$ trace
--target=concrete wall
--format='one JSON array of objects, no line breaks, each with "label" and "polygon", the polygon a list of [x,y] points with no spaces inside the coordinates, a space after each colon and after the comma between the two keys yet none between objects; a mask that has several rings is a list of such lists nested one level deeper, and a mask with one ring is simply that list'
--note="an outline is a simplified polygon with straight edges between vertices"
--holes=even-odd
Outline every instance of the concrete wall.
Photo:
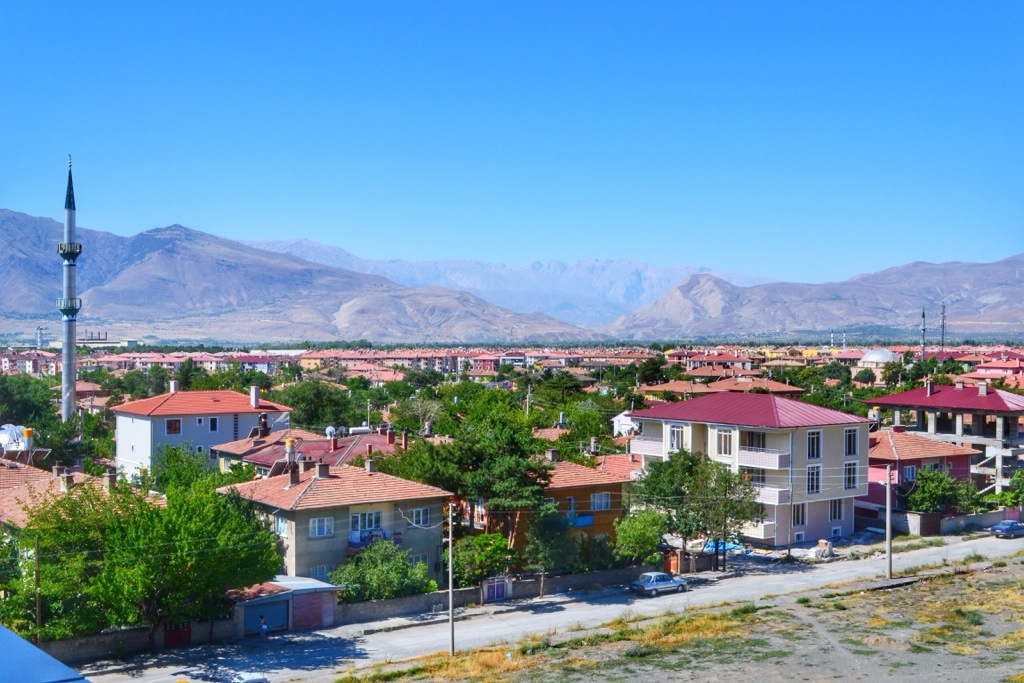
[{"label": "concrete wall", "polygon": [[[72,665],[104,659],[118,658],[148,651],[148,627],[119,630],[115,632],[78,637],[59,641],[45,641],[39,644],[40,648],[65,664]],[[191,645],[197,645],[230,641],[236,639],[235,621],[231,619],[223,619],[210,622],[193,622],[191,626]],[[163,629],[158,629],[156,636],[156,646],[158,650],[163,649]]]},{"label": "concrete wall", "polygon": [[[355,603],[340,603],[335,606],[335,624],[357,623],[399,616],[404,616],[428,613],[436,611],[446,611],[448,606],[448,591],[438,591],[431,593],[387,600],[370,601]],[[453,599],[456,608],[480,602],[481,592],[478,587],[455,589]]]},{"label": "concrete wall", "polygon": [[[1007,509],[1002,509],[976,514],[941,518],[938,528],[938,534],[945,535],[963,533],[970,526],[984,528],[989,527],[1008,518]],[[913,535],[929,536],[937,535],[930,530],[933,525],[926,524],[928,517],[936,516],[938,513],[923,514],[919,513],[901,511],[892,513],[892,526],[894,532]],[[884,526],[884,513],[879,510],[879,519]]]},{"label": "concrete wall", "polygon": [[940,534],[952,534],[964,532],[968,525],[985,528],[989,527],[1002,521],[1006,518],[1006,511],[1003,509],[996,510],[983,513],[968,515],[963,515],[941,519],[940,530]]}]

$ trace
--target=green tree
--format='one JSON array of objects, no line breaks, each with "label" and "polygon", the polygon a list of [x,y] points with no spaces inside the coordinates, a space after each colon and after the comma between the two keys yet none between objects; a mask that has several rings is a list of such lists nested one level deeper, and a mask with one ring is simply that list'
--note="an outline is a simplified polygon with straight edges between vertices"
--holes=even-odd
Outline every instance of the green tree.
[{"label": "green tree", "polygon": [[182,362],[174,374],[174,378],[178,381],[180,390],[191,390],[198,378],[207,374],[203,368],[197,367],[191,357],[187,357]]},{"label": "green tree", "polygon": [[229,608],[225,595],[229,589],[252,585],[271,579],[281,566],[276,537],[252,505],[235,494],[221,495],[203,480],[189,487],[169,489],[165,506],[143,505],[130,517],[119,517],[106,529],[103,567],[98,577],[98,593],[113,623],[119,625],[148,625],[150,646],[155,646],[155,633],[165,624],[194,619],[206,620],[224,616]]},{"label": "green tree", "polygon": [[165,393],[168,389],[168,384],[170,376],[167,370],[161,366],[155,364],[151,364],[147,371],[146,391],[149,396],[153,396]]},{"label": "green tree", "polygon": [[552,504],[546,504],[534,510],[526,530],[526,543],[524,548],[523,557],[527,567],[539,570],[541,575],[540,596],[545,595],[545,577],[550,570],[570,568],[579,558],[580,548],[577,539],[572,534],[573,526],[566,516],[559,514]]},{"label": "green tree", "polygon": [[[703,510],[703,525],[711,538],[721,541],[722,559],[722,570],[726,568],[726,556],[725,543],[734,541],[738,536],[743,526],[752,521],[760,521],[764,516],[764,506],[757,501],[757,491],[753,484],[744,474],[732,471],[726,464],[705,460],[689,484],[691,491],[701,493],[708,498]],[[716,556],[719,549],[716,543]]]},{"label": "green tree", "polygon": [[492,533],[466,537],[456,542],[453,551],[453,577],[460,587],[478,585],[486,578],[502,572],[515,563],[515,553],[508,545],[507,540],[502,534]]},{"label": "green tree", "polygon": [[853,380],[860,383],[873,384],[876,380],[875,372],[869,368],[863,368],[854,375]]},{"label": "green tree", "polygon": [[905,495],[905,505],[908,510],[922,513],[939,512],[949,509],[958,514],[966,514],[974,511],[980,507],[981,501],[977,490],[970,481],[959,481],[952,478],[943,470],[922,469],[918,471],[916,479],[911,485],[910,489]]},{"label": "green tree", "polygon": [[851,372],[849,366],[833,361],[823,366],[822,371],[823,375],[829,379],[836,379],[843,383],[849,383],[851,376]]},{"label": "green tree", "polygon": [[411,565],[406,552],[389,540],[382,540],[373,544],[330,574],[330,582],[344,587],[343,598],[345,602],[387,599],[437,591],[437,583],[428,577],[428,569],[422,561]]},{"label": "green tree", "polygon": [[614,552],[616,557],[630,560],[634,565],[638,563],[649,563],[657,561],[657,546],[662,541],[662,537],[667,528],[668,518],[664,512],[653,508],[645,508],[635,512],[624,518],[615,520],[616,539]]},{"label": "green tree", "polygon": [[881,370],[881,381],[889,388],[893,388],[902,381],[902,376],[904,372],[904,365],[896,361],[891,361],[884,364]]},{"label": "green tree", "polygon": [[319,430],[329,425],[336,426],[340,424],[354,425],[360,423],[365,418],[362,411],[366,406],[356,406],[346,391],[332,383],[315,379],[303,381],[286,387],[274,393],[274,400],[292,407],[291,423]]},{"label": "green tree", "polygon": [[699,495],[691,495],[690,485],[706,457],[700,452],[678,451],[669,454],[668,459],[647,464],[646,475],[631,485],[631,494],[635,503],[663,512],[667,518],[667,531],[681,536],[684,541],[705,531],[702,516],[705,499]]}]

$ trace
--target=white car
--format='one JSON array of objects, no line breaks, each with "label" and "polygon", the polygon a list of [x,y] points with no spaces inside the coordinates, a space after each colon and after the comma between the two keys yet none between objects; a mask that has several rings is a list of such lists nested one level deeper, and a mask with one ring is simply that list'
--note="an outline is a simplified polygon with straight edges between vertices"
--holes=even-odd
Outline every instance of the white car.
[{"label": "white car", "polygon": [[231,683],[270,683],[269,679],[261,674],[251,673],[238,673],[231,679]]}]

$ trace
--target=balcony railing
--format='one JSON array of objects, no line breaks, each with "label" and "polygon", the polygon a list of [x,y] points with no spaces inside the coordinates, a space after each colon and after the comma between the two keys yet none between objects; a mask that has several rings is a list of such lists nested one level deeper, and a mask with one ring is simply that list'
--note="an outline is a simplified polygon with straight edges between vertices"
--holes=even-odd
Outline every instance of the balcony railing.
[{"label": "balcony railing", "polygon": [[633,436],[630,441],[630,451],[635,454],[665,456],[664,444],[663,440],[639,436]]},{"label": "balcony railing", "polygon": [[389,540],[398,545],[403,545],[403,539],[402,532],[389,532],[380,528],[376,529],[367,529],[354,531],[350,531],[348,537],[348,545],[349,549],[358,550],[364,549],[376,542],[383,540]]},{"label": "balcony railing", "polygon": [[745,537],[763,540],[776,537],[776,522],[765,522],[761,524],[748,524],[741,529],[740,534]]},{"label": "balcony railing", "polygon": [[755,485],[757,492],[757,501],[766,505],[783,505],[791,502],[791,490],[765,485]]},{"label": "balcony railing", "polygon": [[773,449],[761,448],[746,446],[740,446],[738,453],[738,466],[753,467],[765,469],[788,469],[790,466],[791,458],[789,453]]}]

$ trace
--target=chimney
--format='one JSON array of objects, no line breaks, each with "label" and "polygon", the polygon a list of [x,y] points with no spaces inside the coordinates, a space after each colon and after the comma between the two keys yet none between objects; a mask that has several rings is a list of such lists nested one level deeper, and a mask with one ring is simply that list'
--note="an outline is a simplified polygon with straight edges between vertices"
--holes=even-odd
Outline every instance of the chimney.
[{"label": "chimney", "polygon": [[988,385],[986,381],[981,381],[978,385],[978,396],[987,396],[988,390]]},{"label": "chimney", "polygon": [[893,425],[891,429],[893,433],[905,433],[906,429],[906,425]]},{"label": "chimney", "polygon": [[395,443],[395,433],[393,429],[386,430],[387,444],[393,446]]},{"label": "chimney", "polygon": [[61,492],[68,492],[74,485],[74,477],[73,473],[65,471],[60,477],[60,488]]},{"label": "chimney", "polygon": [[113,490],[116,484],[117,478],[117,473],[107,473],[103,475],[103,479],[102,483],[104,492],[109,493]]},{"label": "chimney", "polygon": [[294,466],[289,466],[288,473],[289,481],[286,487],[287,488],[298,485],[300,480],[300,473],[298,468]]},{"label": "chimney", "polygon": [[401,438],[401,448],[404,452],[408,450],[408,430],[403,430]]},{"label": "chimney", "polygon": [[52,470],[53,478],[56,479],[60,478],[63,474],[65,469],[63,466],[58,464],[53,466]]},{"label": "chimney", "polygon": [[307,458],[302,459],[297,461],[300,469],[300,474],[313,469],[315,461]]},{"label": "chimney", "polygon": [[367,442],[366,447],[366,455],[369,456],[373,453],[373,444]]},{"label": "chimney", "polygon": [[270,431],[266,412],[259,415],[258,426],[258,432],[261,437],[265,437],[269,435]]},{"label": "chimney", "polygon": [[336,436],[332,436],[330,439],[330,450],[333,451],[337,450],[338,446],[338,440]]},{"label": "chimney", "polygon": [[545,460],[548,462],[558,462],[558,453],[557,449],[545,449]]},{"label": "chimney", "polygon": [[169,393],[173,394],[178,392],[179,388],[179,384],[178,380],[171,379],[169,383]]},{"label": "chimney", "polygon": [[964,381],[962,379],[955,381],[955,389],[959,390],[963,390],[965,386]]},{"label": "chimney", "polygon": [[254,409],[258,408],[260,403],[259,398],[259,387],[256,385],[250,385],[250,406]]},{"label": "chimney", "polygon": [[925,380],[926,397],[930,397],[933,392],[933,382],[930,378]]},{"label": "chimney", "polygon": [[328,478],[330,475],[330,467],[328,463],[318,462],[316,465],[316,478]]},{"label": "chimney", "polygon": [[589,451],[591,455],[595,455],[599,452],[599,448],[598,441],[597,437],[591,437],[590,442],[590,449]]}]

